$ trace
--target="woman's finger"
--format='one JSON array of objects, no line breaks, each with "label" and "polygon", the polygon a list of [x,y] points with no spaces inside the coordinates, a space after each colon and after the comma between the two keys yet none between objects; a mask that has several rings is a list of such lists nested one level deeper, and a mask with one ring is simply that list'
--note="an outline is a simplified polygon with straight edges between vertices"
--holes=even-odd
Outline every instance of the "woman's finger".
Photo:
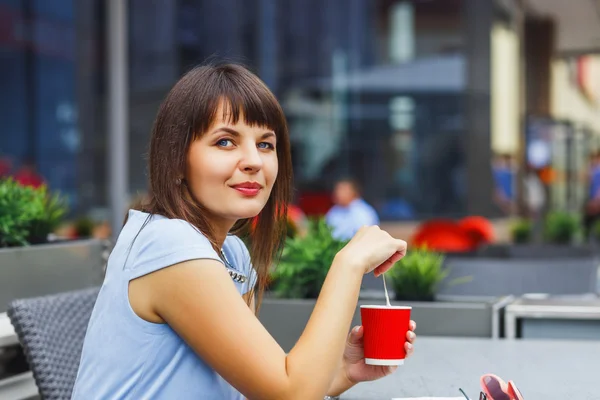
[{"label": "woman's finger", "polygon": [[355,326],[350,332],[348,338],[348,343],[353,345],[358,344],[361,342],[363,336],[364,330],[362,326]]},{"label": "woman's finger", "polygon": [[411,331],[415,331],[416,329],[416,322],[412,320],[411,320],[409,324],[409,328]]},{"label": "woman's finger", "polygon": [[393,265],[390,261],[391,260],[387,260],[376,268],[374,271],[374,276],[377,277],[381,276],[381,274],[382,274],[389,270]]},{"label": "woman's finger", "polygon": [[389,260],[392,265],[394,264],[404,257],[405,253],[405,251],[401,251],[403,252],[397,252],[392,255]]},{"label": "woman's finger", "polygon": [[413,354],[414,350],[414,346],[410,343],[406,342],[405,345],[406,356],[409,357]]},{"label": "woman's finger", "polygon": [[405,253],[403,252],[397,252],[394,254],[387,260],[375,269],[374,272],[375,277],[379,277],[382,274],[386,272],[391,268],[392,268],[397,261],[404,257]]}]

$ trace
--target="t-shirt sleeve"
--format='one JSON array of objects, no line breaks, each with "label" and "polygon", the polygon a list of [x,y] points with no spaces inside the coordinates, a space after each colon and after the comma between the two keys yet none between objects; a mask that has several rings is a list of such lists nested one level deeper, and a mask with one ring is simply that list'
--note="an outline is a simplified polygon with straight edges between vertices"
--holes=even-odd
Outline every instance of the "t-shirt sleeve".
[{"label": "t-shirt sleeve", "polygon": [[150,222],[140,230],[132,246],[131,253],[134,257],[125,268],[129,271],[129,279],[131,280],[170,266],[186,261],[197,259],[211,259],[222,262],[208,239],[199,231],[185,221],[174,219],[163,219]]},{"label": "t-shirt sleeve", "polygon": [[[359,210],[354,214],[355,221],[355,226],[359,227],[366,226],[379,225],[380,221],[376,212],[373,208],[369,207],[365,207]],[[359,229],[357,227],[356,231]]]},{"label": "t-shirt sleeve", "polygon": [[236,237],[238,244],[240,247],[240,252],[242,260],[242,264],[241,266],[243,274],[248,277],[248,281],[243,285],[242,294],[249,292],[256,284],[258,276],[252,264],[250,255],[246,245],[239,237]]}]

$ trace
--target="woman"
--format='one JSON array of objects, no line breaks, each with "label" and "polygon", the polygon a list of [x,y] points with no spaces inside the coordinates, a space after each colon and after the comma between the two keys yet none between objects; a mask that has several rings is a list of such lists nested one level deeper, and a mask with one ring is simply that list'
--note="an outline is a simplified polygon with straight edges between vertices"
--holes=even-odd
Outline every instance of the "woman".
[{"label": "woman", "polygon": [[[73,399],[262,399],[315,399],[338,395],[359,381],[378,379],[392,372],[389,368],[365,366],[362,354],[362,328],[355,328],[345,341],[357,301],[362,277],[366,272],[383,273],[405,254],[406,244],[376,227],[364,227],[335,258],[307,327],[294,348],[287,355],[255,317],[255,296],[259,304],[269,268],[284,239],[285,215],[292,188],[290,146],[284,113],[274,96],[258,78],[239,65],[201,66],[188,73],[174,86],[159,109],[152,133],[149,157],[150,198],[146,207],[130,211],[108,263],[107,272],[89,323],[74,391]],[[252,256],[235,233],[243,232],[256,215],[258,221],[252,229]],[[407,341],[414,341],[414,322]],[[413,344],[407,343],[409,355]]]}]

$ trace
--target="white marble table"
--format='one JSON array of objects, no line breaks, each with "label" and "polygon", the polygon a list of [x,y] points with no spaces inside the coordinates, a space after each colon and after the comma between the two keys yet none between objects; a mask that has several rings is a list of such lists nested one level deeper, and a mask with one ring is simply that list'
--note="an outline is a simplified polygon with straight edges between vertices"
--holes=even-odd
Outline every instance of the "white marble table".
[{"label": "white marble table", "polygon": [[457,388],[462,387],[473,400],[477,400],[479,392],[479,377],[485,373],[494,373],[506,380],[512,379],[522,391],[526,400],[600,400],[600,390],[598,376],[600,368],[600,341],[550,341],[487,339],[418,338],[414,355],[392,375],[378,381],[359,384],[342,396],[342,399],[363,400],[388,400],[395,397],[413,397],[428,396],[451,397],[461,396]]},{"label": "white marble table", "polygon": [[[21,374],[0,380],[0,400],[17,400],[34,398],[38,391],[33,376],[31,372],[26,372]],[[0,352],[2,347],[15,345],[19,343],[18,339],[14,330],[6,313],[0,313]]]},{"label": "white marble table", "polygon": [[13,327],[6,313],[0,313],[0,347],[18,344],[18,339],[15,332]]}]

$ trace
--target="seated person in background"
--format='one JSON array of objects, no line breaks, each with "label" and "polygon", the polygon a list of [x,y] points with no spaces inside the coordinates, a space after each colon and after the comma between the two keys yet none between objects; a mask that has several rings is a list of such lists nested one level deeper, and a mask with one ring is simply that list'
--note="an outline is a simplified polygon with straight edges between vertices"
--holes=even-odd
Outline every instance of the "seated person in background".
[{"label": "seated person in background", "polygon": [[362,199],[359,186],[355,180],[348,178],[338,180],[334,188],[333,199],[335,205],[326,213],[326,223],[333,228],[333,236],[341,240],[347,240],[353,237],[356,232],[363,226],[378,225],[380,221],[375,209]]}]

